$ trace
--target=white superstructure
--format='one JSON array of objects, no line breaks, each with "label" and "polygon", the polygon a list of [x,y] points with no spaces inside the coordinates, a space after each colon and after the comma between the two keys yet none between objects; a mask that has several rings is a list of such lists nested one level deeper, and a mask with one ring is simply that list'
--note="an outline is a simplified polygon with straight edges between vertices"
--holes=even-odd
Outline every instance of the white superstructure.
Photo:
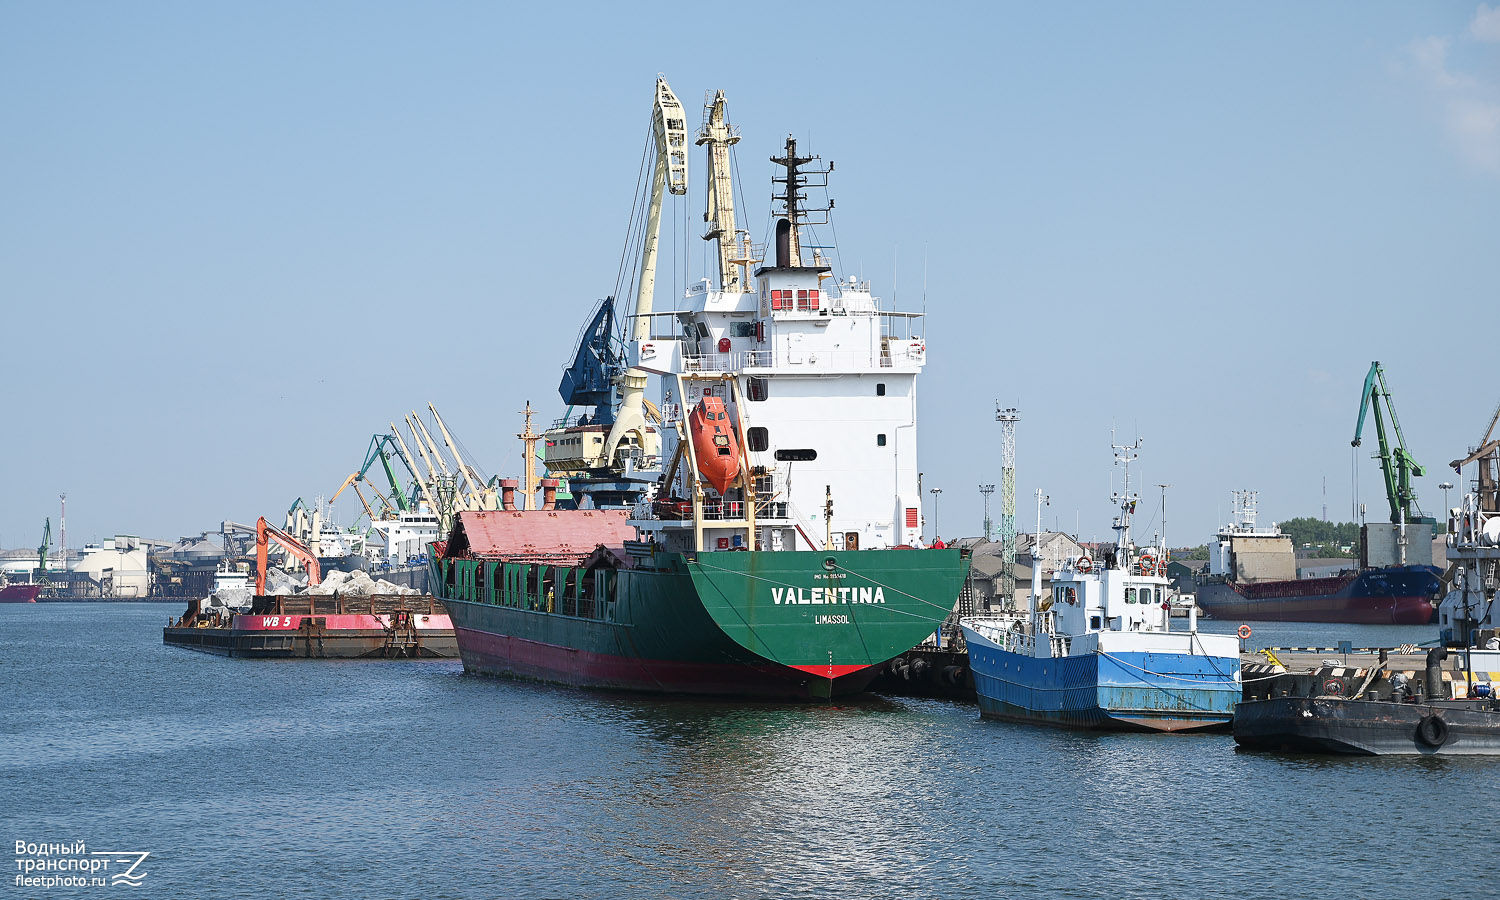
[{"label": "white superstructure", "polygon": [[385,560],[389,565],[399,567],[413,564],[428,554],[428,545],[440,537],[440,518],[423,503],[416,509],[401,512],[395,519],[379,520],[372,523],[374,529],[386,538]]},{"label": "white superstructure", "polygon": [[[818,252],[809,263],[802,255],[800,229],[807,221],[802,194],[808,175],[824,176],[828,170],[805,170],[816,158],[797,156],[796,141],[787,139],[785,156],[772,159],[786,170],[777,218],[774,264],[756,268],[751,279],[725,272],[688,290],[679,311],[654,315],[652,335],[631,343],[631,366],[662,377],[663,461],[669,461],[656,502],[638,505],[635,519],[644,536],[676,549],[870,549],[919,544],[922,522],[916,464],[916,380],[926,361],[926,346],[919,329],[921,315],[883,309],[867,283],[838,280]],[[722,495],[701,476],[689,418],[705,396],[722,399],[743,466],[742,476]],[[727,179],[719,179],[710,211],[727,209]],[[709,236],[720,241],[736,240],[721,227]],[[720,267],[744,263],[720,252]],[[705,133],[712,153],[723,134]]]}]

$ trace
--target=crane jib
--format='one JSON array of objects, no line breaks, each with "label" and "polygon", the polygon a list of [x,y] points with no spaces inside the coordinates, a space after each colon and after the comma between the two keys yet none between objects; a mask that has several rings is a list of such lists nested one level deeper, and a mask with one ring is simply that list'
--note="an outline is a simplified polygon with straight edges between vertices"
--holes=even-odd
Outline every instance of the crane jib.
[{"label": "crane jib", "polygon": [[[1422,517],[1416,502],[1416,493],[1410,479],[1425,475],[1425,468],[1416,462],[1407,449],[1392,399],[1384,378],[1383,368],[1376,360],[1371,366],[1364,383],[1355,433],[1350,446],[1360,447],[1366,412],[1373,414],[1379,448],[1378,457],[1380,461],[1392,523],[1421,521]],[[1386,416],[1389,416],[1396,445],[1392,447],[1386,429]]]}]

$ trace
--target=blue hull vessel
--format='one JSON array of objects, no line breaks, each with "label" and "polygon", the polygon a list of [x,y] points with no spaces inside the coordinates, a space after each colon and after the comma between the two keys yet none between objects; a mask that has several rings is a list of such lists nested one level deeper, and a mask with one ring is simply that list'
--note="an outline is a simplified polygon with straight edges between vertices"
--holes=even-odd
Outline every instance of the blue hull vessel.
[{"label": "blue hull vessel", "polygon": [[1240,694],[1238,647],[1233,637],[1190,633],[1140,632],[1108,632],[1078,635],[1070,639],[1044,635],[1044,656],[1035,655],[1035,642],[1004,619],[967,619],[963,623],[980,709],[983,717],[1091,729],[1150,731],[1186,731],[1228,727]]},{"label": "blue hull vessel", "polygon": [[1124,469],[1122,491],[1112,497],[1121,510],[1112,525],[1119,538],[1097,564],[1087,555],[1066,562],[1053,573],[1049,592],[1043,593],[1039,576],[1045,562],[1034,557],[1032,588],[1028,610],[960,620],[983,717],[1079,728],[1167,732],[1227,728],[1242,692],[1238,641],[1234,636],[1198,633],[1196,606],[1191,609],[1186,630],[1172,630],[1171,602],[1165,547],[1137,548],[1130,539],[1131,520],[1140,498],[1129,490],[1129,467],[1141,442],[1133,445],[1114,445],[1116,464]]}]

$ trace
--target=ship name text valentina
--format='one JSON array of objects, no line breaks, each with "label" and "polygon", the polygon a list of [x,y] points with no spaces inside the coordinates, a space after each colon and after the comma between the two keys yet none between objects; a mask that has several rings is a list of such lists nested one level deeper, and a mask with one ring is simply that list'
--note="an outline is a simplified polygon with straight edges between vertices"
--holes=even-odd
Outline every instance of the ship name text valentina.
[{"label": "ship name text valentina", "polygon": [[851,587],[815,587],[806,589],[790,587],[785,588],[773,587],[770,592],[775,605],[817,604],[886,603],[883,588]]}]

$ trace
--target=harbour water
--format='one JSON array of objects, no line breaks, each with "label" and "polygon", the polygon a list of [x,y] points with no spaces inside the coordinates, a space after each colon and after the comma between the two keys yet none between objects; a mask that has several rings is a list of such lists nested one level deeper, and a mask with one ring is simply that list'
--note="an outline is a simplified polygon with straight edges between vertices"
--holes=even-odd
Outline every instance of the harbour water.
[{"label": "harbour water", "polygon": [[[979,720],[974,706],[935,701],[864,699],[831,707],[706,703],[603,694],[464,676],[458,662],[270,661],[227,659],[161,646],[161,626],[182,610],[175,604],[0,606],[0,839],[32,843],[84,842],[92,849],[149,851],[142,887],[17,887],[5,878],[4,897],[59,897],[125,893],[150,898],[387,897],[902,897],[1238,898],[1248,896],[1479,898],[1495,896],[1487,824],[1500,814],[1493,784],[1500,760],[1302,757],[1237,753],[1230,736],[1093,735]],[[1429,639],[1428,630],[1256,624],[1251,646],[1322,645],[1320,632],[1369,644]]]}]

